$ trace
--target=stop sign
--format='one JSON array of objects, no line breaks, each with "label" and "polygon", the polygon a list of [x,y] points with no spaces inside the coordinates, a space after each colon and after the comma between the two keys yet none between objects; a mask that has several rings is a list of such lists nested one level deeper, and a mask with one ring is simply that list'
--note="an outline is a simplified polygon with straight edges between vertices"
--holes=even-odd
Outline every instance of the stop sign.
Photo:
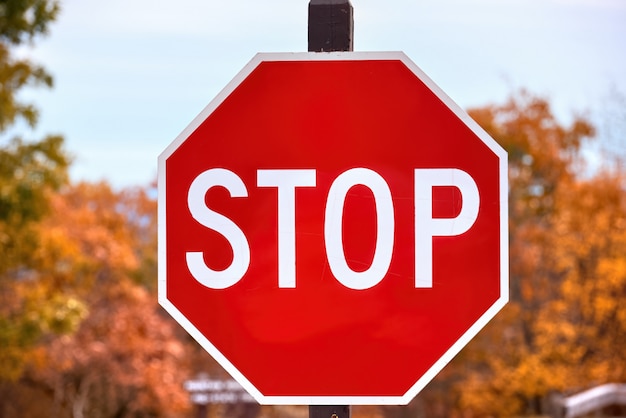
[{"label": "stop sign", "polygon": [[508,299],[507,154],[402,53],[349,53],[258,54],[159,157],[159,302],[236,380],[263,404],[407,404],[499,310]]}]

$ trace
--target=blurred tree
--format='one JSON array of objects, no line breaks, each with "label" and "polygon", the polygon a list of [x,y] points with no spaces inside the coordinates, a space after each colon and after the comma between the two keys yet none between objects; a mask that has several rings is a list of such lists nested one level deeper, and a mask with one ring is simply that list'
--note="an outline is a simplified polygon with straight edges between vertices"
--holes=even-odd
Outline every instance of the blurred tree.
[{"label": "blurred tree", "polygon": [[145,188],[129,188],[121,191],[118,207],[125,215],[129,229],[134,238],[134,243],[133,247],[137,256],[139,265],[132,274],[133,281],[152,291],[156,291],[157,263],[157,198],[156,182]]},{"label": "blurred tree", "polygon": [[124,280],[140,265],[138,252],[135,247],[136,243],[134,228],[136,223],[131,214],[127,214],[126,208],[130,203],[124,199],[124,193],[114,192],[107,183],[80,183],[66,186],[62,191],[51,197],[50,201],[53,209],[46,219],[41,223],[40,239],[40,247],[34,255],[38,270],[49,272],[50,279],[57,288],[63,288],[76,292],[84,298],[88,297],[95,287],[101,293],[108,285]]},{"label": "blurred tree", "polygon": [[[39,279],[40,273],[35,271],[33,255],[39,245],[39,224],[49,211],[49,199],[67,180],[68,157],[63,149],[63,139],[58,136],[49,136],[39,141],[27,142],[19,138],[14,138],[0,146],[0,380],[18,378],[26,361],[32,356],[34,346],[46,333],[67,331],[76,325],[84,310],[79,301],[58,292],[50,293]],[[18,101],[16,95],[25,86],[41,84],[51,85],[51,77],[39,66],[25,59],[14,58],[16,48],[25,43],[34,41],[37,36],[45,33],[58,12],[58,2],[51,0],[5,0],[0,2],[0,131],[4,130],[21,118],[31,125],[36,124],[37,110],[31,105]]]},{"label": "blurred tree", "polygon": [[582,180],[557,200],[561,207],[552,224],[548,252],[554,260],[555,270],[562,278],[559,297],[545,305],[538,315],[538,338],[541,349],[537,354],[541,361],[561,374],[552,385],[557,388],[581,390],[596,384],[626,381],[626,356],[622,347],[626,339],[626,307],[622,302],[626,295],[626,174],[623,170],[603,171],[591,178]]},{"label": "blurred tree", "polygon": [[90,314],[76,334],[53,340],[47,350],[47,366],[31,376],[42,386],[46,385],[54,396],[47,397],[55,416],[92,417],[136,417],[141,416],[162,417],[175,416],[189,407],[187,394],[183,389],[183,380],[189,376],[184,357],[184,346],[177,334],[178,329],[174,323],[160,314],[156,301],[146,290],[128,282],[121,282],[96,296],[90,303]]},{"label": "blurred tree", "polygon": [[[30,225],[42,218],[48,208],[47,199],[50,192],[59,188],[67,179],[67,168],[70,161],[62,148],[63,140],[60,136],[50,136],[38,142],[28,143],[16,137],[0,149],[0,244],[0,275],[11,269],[19,268],[32,250],[33,240]],[[37,117],[37,112],[33,105],[18,102],[16,96],[20,89],[31,84],[43,83],[50,86],[53,80],[42,68],[24,59],[14,60],[12,52],[18,46],[26,42],[32,42],[37,35],[46,34],[49,25],[55,18],[59,8],[58,3],[53,0],[2,0],[0,4],[0,132],[15,122],[18,117],[24,118],[29,124],[34,125]]]},{"label": "blurred tree", "polygon": [[0,130],[4,130],[19,117],[24,118],[29,124],[35,125],[37,117],[37,111],[33,105],[20,102],[16,96],[17,92],[25,86],[42,84],[52,86],[52,77],[41,67],[28,60],[14,58],[12,52],[16,47],[27,42],[31,42],[39,35],[46,34],[50,25],[55,19],[59,10],[59,3],[55,0],[1,0],[0,5],[0,86]]},{"label": "blurred tree", "polygon": [[[45,273],[38,269],[35,255],[41,244],[41,222],[51,213],[50,198],[66,184],[69,159],[63,148],[63,137],[49,136],[39,141],[25,141],[21,138],[1,139],[0,146],[0,416],[12,400],[5,392],[22,376],[27,365],[39,363],[43,353],[40,344],[47,336],[70,331],[76,328],[85,313],[85,306],[81,301],[50,286]],[[21,118],[31,126],[36,123],[37,112],[33,105],[19,101],[16,95],[25,87],[41,84],[50,86],[53,81],[43,68],[25,59],[15,58],[16,50],[23,45],[34,41],[37,36],[45,34],[58,11],[58,3],[54,0],[2,0],[0,4],[0,131],[4,131]]]},{"label": "blurred tree", "polygon": [[50,210],[49,199],[67,180],[68,157],[63,153],[61,137],[54,136],[35,143],[26,143],[19,139],[15,139],[6,146],[0,149],[0,244],[0,280],[6,280],[27,274],[27,268],[38,245],[37,238],[37,225]]},{"label": "blurred tree", "polygon": [[154,259],[156,252],[156,202],[147,196],[148,190],[137,188],[116,192],[106,183],[80,183],[67,185],[49,198],[50,211],[38,224],[38,246],[32,257],[33,279],[29,281],[29,287],[43,289],[49,295],[61,295],[67,300],[74,300],[79,309],[73,317],[79,319],[72,324],[76,332],[40,339],[16,383],[3,392],[13,400],[3,409],[18,411],[20,416],[39,416],[33,406],[33,397],[37,397],[37,404],[46,404],[55,416],[126,417],[143,416],[168,417],[189,407],[182,383],[192,375],[189,362],[183,351],[189,342],[172,320],[162,314],[155,297],[143,283],[154,282],[155,278],[151,262],[142,262],[142,258]]},{"label": "blurred tree", "polygon": [[[553,282],[553,297],[544,297],[540,288],[537,296],[542,305],[524,304],[525,299],[514,300],[504,313],[471,348],[475,367],[459,388],[464,405],[482,414],[510,415],[522,413],[547,413],[550,409],[550,395],[555,392],[572,393],[603,383],[626,381],[626,360],[622,345],[626,338],[626,309],[621,302],[626,295],[626,177],[622,171],[600,173],[590,178],[583,178],[558,190],[554,197],[555,208],[541,237],[541,257],[528,267],[529,275],[514,279],[528,282],[537,275]],[[531,288],[525,298],[532,299],[535,289]]]},{"label": "blurred tree", "polygon": [[625,364],[618,341],[624,341],[624,321],[626,312],[618,302],[626,294],[625,227],[626,208],[624,190],[626,185],[623,173],[612,171],[589,176],[581,156],[581,145],[595,133],[590,124],[582,118],[577,118],[567,127],[556,122],[546,100],[523,93],[502,106],[491,106],[471,111],[471,116],[509,151],[510,213],[510,270],[511,302],[453,363],[452,367],[460,410],[471,416],[506,416],[549,413],[551,392],[578,389],[615,379],[626,380]]}]

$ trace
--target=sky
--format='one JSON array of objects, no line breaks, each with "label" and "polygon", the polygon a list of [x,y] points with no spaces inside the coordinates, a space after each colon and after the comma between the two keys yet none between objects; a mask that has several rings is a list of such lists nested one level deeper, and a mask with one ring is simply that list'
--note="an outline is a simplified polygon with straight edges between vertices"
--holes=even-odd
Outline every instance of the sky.
[{"label": "sky", "polygon": [[[176,0],[61,0],[62,11],[46,38],[37,39],[34,46],[20,50],[20,54],[40,63],[53,75],[55,82],[53,89],[29,89],[20,96],[40,108],[40,120],[34,132],[21,125],[15,128],[22,137],[37,139],[47,134],[62,134],[74,160],[70,172],[73,181],[107,181],[117,188],[147,185],[157,177],[157,157],[257,52],[306,52],[308,0]],[[600,124],[608,104],[626,96],[626,0],[351,0],[355,12],[354,50],[359,51],[402,51],[463,109],[501,102],[521,88],[549,99],[558,118],[565,124],[576,114],[584,114]],[[618,118],[626,114],[617,109]]]}]

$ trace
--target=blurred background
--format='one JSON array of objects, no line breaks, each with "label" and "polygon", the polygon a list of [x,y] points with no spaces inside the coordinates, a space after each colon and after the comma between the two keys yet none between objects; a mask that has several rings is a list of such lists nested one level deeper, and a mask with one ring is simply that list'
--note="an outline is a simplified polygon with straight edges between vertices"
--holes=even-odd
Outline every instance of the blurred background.
[{"label": "blurred background", "polygon": [[[193,404],[184,383],[204,372],[216,380],[229,377],[156,303],[156,161],[159,154],[257,52],[297,52],[307,50],[307,1],[226,2],[187,0],[176,2],[137,0],[1,0],[0,9],[0,417],[155,417],[226,416],[305,417],[306,407],[249,407],[221,402],[203,409]],[[402,50],[509,152],[511,302],[439,375],[408,407],[353,407],[354,417],[500,417],[554,415],[555,400],[602,384],[626,382],[626,307],[622,301],[626,296],[626,7],[624,0],[472,0],[352,1],[355,17],[355,51]],[[601,412],[608,415],[626,414],[615,404]]]}]

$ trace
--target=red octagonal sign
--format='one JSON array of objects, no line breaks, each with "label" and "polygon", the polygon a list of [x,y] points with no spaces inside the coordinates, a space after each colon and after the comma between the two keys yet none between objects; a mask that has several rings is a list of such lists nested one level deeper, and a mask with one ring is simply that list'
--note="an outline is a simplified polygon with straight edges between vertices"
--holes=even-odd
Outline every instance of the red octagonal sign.
[{"label": "red octagonal sign", "polygon": [[258,54],[159,157],[159,301],[210,354],[262,404],[407,404],[504,305],[508,299],[507,154],[402,53],[348,53]]}]

